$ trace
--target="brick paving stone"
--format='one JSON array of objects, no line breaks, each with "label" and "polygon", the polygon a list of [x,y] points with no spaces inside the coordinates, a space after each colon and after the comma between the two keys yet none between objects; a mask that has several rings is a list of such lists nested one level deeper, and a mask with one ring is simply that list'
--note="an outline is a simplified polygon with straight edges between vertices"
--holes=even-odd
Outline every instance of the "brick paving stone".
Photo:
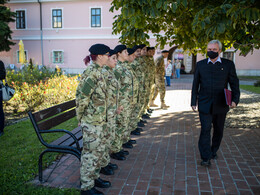
[{"label": "brick paving stone", "polygon": [[[172,106],[167,110],[162,110],[156,107],[151,118],[145,126],[141,136],[135,136],[131,137],[137,141],[133,149],[128,149],[130,154],[125,161],[117,161],[112,159],[112,163],[116,163],[119,167],[112,176],[105,176],[101,174],[100,178],[111,181],[112,186],[107,189],[98,189],[107,195],[127,194],[138,195],[174,195],[183,194],[188,195],[205,194],[260,194],[260,129],[225,129],[222,143],[218,152],[218,160],[211,160],[212,166],[208,168],[200,167],[200,156],[198,148],[198,142],[200,131],[200,124],[198,114],[191,111],[190,104],[190,93],[192,78],[190,75],[183,75],[181,79],[174,79],[171,87],[167,88],[166,97],[166,104]],[[44,180],[48,178],[48,182],[40,183],[37,176],[32,182],[33,184],[51,187],[64,188],[73,188],[80,189],[80,176],[79,169],[80,163],[76,157],[70,155],[66,155],[54,162],[43,172]],[[159,97],[155,101],[156,104],[160,104]],[[53,174],[49,175],[53,170]]]}]

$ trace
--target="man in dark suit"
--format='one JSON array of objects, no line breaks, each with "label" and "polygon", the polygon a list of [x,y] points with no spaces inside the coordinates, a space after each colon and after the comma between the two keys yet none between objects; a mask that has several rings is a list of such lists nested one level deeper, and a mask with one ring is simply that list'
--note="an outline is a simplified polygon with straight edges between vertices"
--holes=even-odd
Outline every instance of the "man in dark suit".
[{"label": "man in dark suit", "polygon": [[4,133],[4,119],[5,121],[4,116],[3,108],[2,97],[2,92],[1,88],[2,80],[4,80],[6,76],[6,72],[4,64],[0,59],[0,135],[1,137]]},{"label": "man in dark suit", "polygon": [[[231,61],[220,57],[222,46],[221,42],[217,40],[213,40],[208,43],[207,50],[207,54],[209,58],[197,62],[196,69],[194,75],[192,90],[191,104],[193,111],[196,111],[197,105],[201,124],[201,131],[198,145],[202,161],[201,164],[203,166],[210,166],[210,159],[217,159],[217,152],[219,148],[223,135],[224,126],[226,115],[229,110],[229,107],[232,108],[236,107],[239,102],[240,94],[239,85],[239,81],[237,77],[234,63]],[[228,83],[232,91],[232,102],[231,106],[227,106],[225,98],[224,89],[228,87]],[[211,127],[213,123],[213,130],[212,145],[211,142]]]}]

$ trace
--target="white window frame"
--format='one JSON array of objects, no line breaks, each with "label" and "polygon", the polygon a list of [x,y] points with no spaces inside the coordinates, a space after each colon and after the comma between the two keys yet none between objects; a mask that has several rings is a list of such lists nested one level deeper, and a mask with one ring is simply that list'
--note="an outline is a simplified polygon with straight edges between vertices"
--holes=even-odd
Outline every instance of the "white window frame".
[{"label": "white window frame", "polygon": [[25,11],[25,28],[17,28],[17,24],[16,17],[15,18],[15,29],[18,30],[27,30],[27,9],[15,9],[14,12],[16,13],[18,11]]},{"label": "white window frame", "polygon": [[[19,50],[16,51],[16,56],[17,64],[21,64],[19,61]],[[24,50],[25,52],[26,61],[28,64],[28,50]]]},{"label": "white window frame", "polygon": [[[64,27],[64,13],[63,8],[51,8],[51,29],[57,30],[65,28]],[[62,13],[62,18],[61,16],[62,20],[62,27],[60,28],[54,28],[53,25],[53,10],[58,10],[56,9],[60,9]]]},{"label": "white window frame", "polygon": [[[52,50],[51,55],[51,63],[54,64],[64,64],[64,50]],[[56,62],[54,59],[54,52],[61,52],[62,56],[60,57],[62,58],[61,62]]]},{"label": "white window frame", "polygon": [[235,57],[236,53],[235,50],[233,50],[229,49],[231,50],[227,50],[223,52],[222,53],[222,58],[225,52],[226,53],[233,53],[234,54],[233,57],[233,61],[235,64]]},{"label": "white window frame", "polygon": [[[103,14],[102,9],[103,11],[102,6],[91,6],[93,7],[89,7],[89,24],[90,28],[94,29],[98,28],[102,28],[103,26]],[[100,9],[100,15],[101,13],[100,20],[101,20],[100,27],[92,27],[91,19],[92,17],[91,9]]]}]

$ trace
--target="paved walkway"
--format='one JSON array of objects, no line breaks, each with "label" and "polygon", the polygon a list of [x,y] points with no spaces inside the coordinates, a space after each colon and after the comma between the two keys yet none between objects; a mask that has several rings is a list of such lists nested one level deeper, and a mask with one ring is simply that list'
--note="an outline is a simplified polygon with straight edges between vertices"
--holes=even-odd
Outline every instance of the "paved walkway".
[{"label": "paved walkway", "polygon": [[[181,75],[182,79],[176,79],[172,80],[172,86],[167,88],[166,103],[171,106],[168,110],[155,109],[151,119],[144,129],[143,135],[132,137],[138,141],[134,148],[129,150],[130,154],[125,161],[112,161],[117,163],[119,167],[114,176],[107,176],[101,175],[101,178],[111,181],[112,187],[108,189],[100,189],[107,195],[127,194],[142,195],[146,195],[197,194],[260,194],[260,136],[254,130],[246,129],[226,129],[224,135],[221,147],[218,153],[219,159],[213,160],[210,168],[201,167],[199,153],[197,145],[200,131],[200,124],[198,118],[198,114],[191,111],[190,106],[190,101],[192,76],[188,75]],[[75,157],[68,155],[63,157],[50,177],[43,185],[47,186],[63,188],[80,188],[79,162]],[[55,165],[55,163],[43,172],[45,179],[52,170]],[[39,183],[35,178],[34,183]],[[160,100],[157,98],[156,103]]]}]

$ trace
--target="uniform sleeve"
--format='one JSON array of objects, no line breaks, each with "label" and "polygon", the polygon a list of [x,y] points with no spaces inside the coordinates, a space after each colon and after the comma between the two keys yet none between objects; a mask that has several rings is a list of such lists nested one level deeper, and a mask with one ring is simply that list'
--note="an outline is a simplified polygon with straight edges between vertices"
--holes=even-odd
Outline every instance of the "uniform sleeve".
[{"label": "uniform sleeve", "polygon": [[77,109],[76,107],[77,114],[77,118],[80,123],[84,113],[85,109],[88,107],[89,103],[91,100],[91,96],[94,91],[94,90],[96,86],[96,79],[92,76],[88,76],[90,77],[83,78],[79,84],[79,85],[76,92],[76,97]]},{"label": "uniform sleeve", "polygon": [[231,60],[231,66],[228,77],[228,81],[230,85],[230,87],[232,91],[232,101],[236,103],[236,106],[239,102],[240,97],[239,80],[237,76],[235,66],[233,62]]},{"label": "uniform sleeve", "polygon": [[191,100],[191,106],[196,106],[197,104],[197,102],[199,86],[200,77],[199,72],[199,66],[197,63],[196,68],[194,74],[194,78],[192,87]]},{"label": "uniform sleeve", "polygon": [[6,77],[6,72],[4,64],[0,59],[0,80],[4,80]]}]

